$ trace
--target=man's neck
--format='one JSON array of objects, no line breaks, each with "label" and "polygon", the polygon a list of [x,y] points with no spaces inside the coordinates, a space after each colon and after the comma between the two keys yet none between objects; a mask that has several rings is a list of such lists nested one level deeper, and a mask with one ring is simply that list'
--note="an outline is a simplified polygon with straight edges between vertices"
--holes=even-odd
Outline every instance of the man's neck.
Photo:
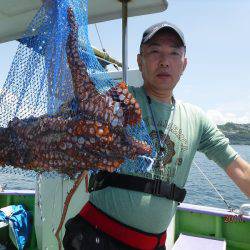
[{"label": "man's neck", "polygon": [[149,87],[150,86],[144,85],[144,88],[147,95],[152,98],[158,101],[163,103],[167,103],[172,104],[173,92],[171,91],[164,91],[164,92],[161,90],[154,89]]}]

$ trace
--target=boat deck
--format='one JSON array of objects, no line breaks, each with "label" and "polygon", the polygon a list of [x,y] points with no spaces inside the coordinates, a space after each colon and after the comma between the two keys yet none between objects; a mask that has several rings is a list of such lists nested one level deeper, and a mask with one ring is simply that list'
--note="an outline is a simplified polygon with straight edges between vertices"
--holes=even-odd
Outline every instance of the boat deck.
[{"label": "boat deck", "polygon": [[[168,229],[168,236],[167,249],[171,249],[176,250],[178,249],[187,250],[191,248],[183,248],[183,243],[186,247],[192,244],[193,246],[192,250],[201,249],[199,245],[201,243],[204,247],[202,249],[211,250],[221,249],[234,250],[250,250],[250,239],[249,235],[250,229],[250,216],[240,216],[224,209],[182,203],[177,209],[176,214],[171,223]],[[34,215],[34,206],[35,198],[34,200],[35,191],[31,190],[7,190],[0,193],[0,207],[17,204],[24,204],[27,209]],[[8,227],[0,228],[0,243],[10,241]],[[37,248],[35,231],[33,226],[30,244],[28,249],[32,250],[36,250]],[[215,244],[219,248],[215,248]],[[211,244],[210,248],[207,247]],[[215,241],[211,241],[212,238]]]}]

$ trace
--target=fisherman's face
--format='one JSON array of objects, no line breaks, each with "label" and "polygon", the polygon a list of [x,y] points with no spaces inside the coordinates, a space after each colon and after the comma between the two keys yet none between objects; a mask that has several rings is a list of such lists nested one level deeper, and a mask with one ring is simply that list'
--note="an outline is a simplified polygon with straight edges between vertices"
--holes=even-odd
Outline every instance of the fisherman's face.
[{"label": "fisherman's face", "polygon": [[163,91],[172,91],[178,82],[182,74],[185,69],[187,63],[187,59],[185,57],[185,48],[181,46],[180,39],[175,33],[162,32],[160,31],[151,38],[147,43],[142,45],[140,53],[137,58],[138,65],[141,72],[144,80],[144,85],[150,85],[151,88],[156,88]]}]

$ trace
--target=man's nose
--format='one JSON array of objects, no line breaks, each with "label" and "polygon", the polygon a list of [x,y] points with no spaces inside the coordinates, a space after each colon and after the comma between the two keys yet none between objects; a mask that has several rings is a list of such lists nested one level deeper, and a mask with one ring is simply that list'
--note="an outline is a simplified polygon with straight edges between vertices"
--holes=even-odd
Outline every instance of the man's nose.
[{"label": "man's nose", "polygon": [[163,67],[169,67],[170,65],[170,56],[168,54],[164,54],[162,53],[160,57],[160,66]]}]

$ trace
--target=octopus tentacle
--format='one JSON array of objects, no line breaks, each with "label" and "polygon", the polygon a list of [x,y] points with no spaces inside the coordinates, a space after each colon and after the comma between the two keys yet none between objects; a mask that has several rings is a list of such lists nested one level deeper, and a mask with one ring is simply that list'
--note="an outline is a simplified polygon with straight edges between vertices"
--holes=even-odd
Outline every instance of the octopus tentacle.
[{"label": "octopus tentacle", "polygon": [[[128,124],[133,125],[141,120],[141,111],[139,105],[129,92],[126,84],[122,82],[115,87],[110,90],[105,97],[100,94],[96,91],[94,91],[95,88],[93,83],[89,78],[85,82],[81,75],[87,74],[86,69],[83,62],[80,57],[77,46],[78,28],[76,24],[74,15],[72,10],[70,8],[68,12],[70,26],[71,30],[68,40],[67,53],[68,60],[73,77],[73,81],[74,83],[76,96],[79,97],[79,106],[83,111],[92,113],[95,109],[107,114],[105,118],[107,122],[111,121],[115,125],[121,125],[125,126]],[[103,112],[108,109],[110,112]],[[85,102],[88,98],[88,103]],[[109,98],[109,96],[115,99]],[[125,113],[125,116],[122,114]]]},{"label": "octopus tentacle", "polygon": [[78,27],[76,23],[75,17],[71,8],[69,8],[68,11],[68,18],[70,27],[70,31],[67,42],[66,47],[67,58],[68,62],[71,72],[74,90],[75,95],[78,99],[81,103],[81,101],[85,101],[92,96],[97,95],[99,94],[96,89],[92,81],[91,81],[87,72],[87,69],[85,65],[81,59],[78,50]]},{"label": "octopus tentacle", "polygon": [[110,96],[116,100],[120,103],[124,114],[124,118],[125,120],[124,125],[134,125],[142,120],[142,113],[139,105],[135,98],[132,95],[128,90],[128,86],[123,81],[116,86],[110,89],[106,94]]}]

